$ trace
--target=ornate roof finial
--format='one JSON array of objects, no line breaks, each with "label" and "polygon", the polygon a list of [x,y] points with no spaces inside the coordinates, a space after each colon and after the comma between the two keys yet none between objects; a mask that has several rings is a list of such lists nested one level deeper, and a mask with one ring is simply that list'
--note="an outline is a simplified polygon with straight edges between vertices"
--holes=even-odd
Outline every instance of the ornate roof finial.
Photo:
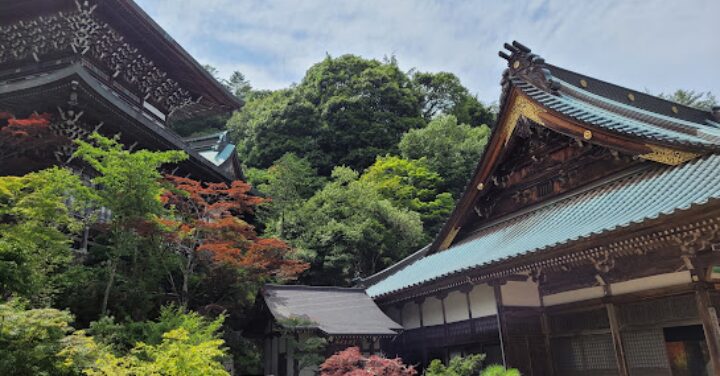
[{"label": "ornate roof finial", "polygon": [[558,80],[554,79],[543,58],[533,53],[531,49],[517,41],[513,41],[512,44],[505,43],[504,48],[511,53],[509,54],[503,51],[499,51],[499,56],[508,61],[508,69],[509,75],[519,77],[533,84],[541,87],[553,93],[557,93],[561,89],[562,85]]}]

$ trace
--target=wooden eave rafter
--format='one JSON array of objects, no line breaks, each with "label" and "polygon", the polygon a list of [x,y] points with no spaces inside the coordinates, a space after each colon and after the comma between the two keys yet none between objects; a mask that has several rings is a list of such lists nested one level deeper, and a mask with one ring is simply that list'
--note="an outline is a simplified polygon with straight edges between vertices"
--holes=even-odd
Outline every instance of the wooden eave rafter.
[{"label": "wooden eave rafter", "polygon": [[450,247],[471,213],[474,205],[488,190],[492,174],[503,160],[517,125],[521,119],[526,119],[548,129],[576,139],[580,142],[586,142],[649,160],[670,165],[677,165],[701,156],[704,151],[680,147],[659,142],[651,142],[613,133],[589,124],[584,123],[547,108],[532,99],[516,88],[512,88],[508,95],[489,143],[464,193],[449,218],[432,244],[428,254],[444,250]]}]

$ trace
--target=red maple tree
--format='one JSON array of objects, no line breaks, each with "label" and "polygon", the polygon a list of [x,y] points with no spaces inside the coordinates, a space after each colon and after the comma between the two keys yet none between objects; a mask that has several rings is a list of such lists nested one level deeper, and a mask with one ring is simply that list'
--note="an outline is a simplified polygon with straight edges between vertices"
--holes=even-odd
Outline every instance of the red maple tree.
[{"label": "red maple tree", "polygon": [[250,194],[251,186],[244,182],[235,180],[230,186],[223,183],[203,183],[192,179],[169,175],[165,178],[173,185],[162,197],[163,202],[171,208],[171,215],[158,221],[165,230],[166,243],[169,249],[184,257],[183,282],[180,297],[181,304],[187,304],[188,296],[188,281],[196,265],[203,255],[208,256],[211,262],[224,264],[243,269],[251,276],[259,280],[274,277],[283,280],[292,279],[308,268],[308,264],[292,258],[292,250],[286,243],[278,239],[259,237],[254,227],[242,218],[253,214],[255,207],[267,200]]},{"label": "red maple tree", "polygon": [[350,347],[329,357],[320,367],[320,376],[373,376],[377,375],[388,376],[413,376],[418,374],[414,367],[403,364],[401,358],[389,359],[377,355],[363,356],[358,347]]},{"label": "red maple tree", "polygon": [[41,114],[32,114],[26,118],[18,118],[10,112],[0,111],[0,162],[24,156],[36,160],[46,160],[53,157],[52,153],[56,150],[57,146],[71,143],[68,138],[55,134],[52,130],[50,126],[52,118],[50,114],[45,113]]}]

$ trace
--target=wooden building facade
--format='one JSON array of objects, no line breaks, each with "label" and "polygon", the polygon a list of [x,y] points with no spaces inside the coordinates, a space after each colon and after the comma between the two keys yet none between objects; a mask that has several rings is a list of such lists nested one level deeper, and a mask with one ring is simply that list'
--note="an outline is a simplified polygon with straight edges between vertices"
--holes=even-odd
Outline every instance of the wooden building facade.
[{"label": "wooden building facade", "polygon": [[404,329],[397,338],[383,342],[386,353],[423,365],[436,358],[447,359],[457,354],[486,353],[490,361],[521,369],[522,375],[720,375],[720,329],[717,312],[720,304],[720,109],[698,110],[582,75],[550,64],[515,41],[499,54],[509,62],[502,80],[501,112],[481,161],[449,220],[432,244],[395,265],[363,281],[371,298]]},{"label": "wooden building facade", "polygon": [[364,355],[381,353],[381,340],[391,340],[403,328],[384,314],[362,288],[321,287],[317,286],[285,286],[268,284],[262,289],[258,307],[258,321],[251,324],[244,334],[263,341],[264,374],[280,376],[310,376],[316,374],[319,364],[304,364],[302,350],[310,346],[308,341],[323,338],[326,342],[320,355],[326,358],[349,347],[358,347]]},{"label": "wooden building facade", "polygon": [[50,136],[67,141],[53,146],[54,150],[39,150],[48,147],[47,142],[36,141],[27,144],[27,150],[0,151],[0,174],[22,174],[54,165],[72,165],[73,139],[84,138],[95,131],[108,136],[119,136],[120,141],[129,148],[156,150],[184,150],[191,157],[177,166],[171,166],[167,172],[204,181],[227,182],[242,176],[235,152],[204,156],[169,128],[172,122],[208,115],[229,112],[240,107],[242,103],[229,92],[131,0],[0,0],[0,112],[10,112],[20,119],[37,112],[51,115]]}]

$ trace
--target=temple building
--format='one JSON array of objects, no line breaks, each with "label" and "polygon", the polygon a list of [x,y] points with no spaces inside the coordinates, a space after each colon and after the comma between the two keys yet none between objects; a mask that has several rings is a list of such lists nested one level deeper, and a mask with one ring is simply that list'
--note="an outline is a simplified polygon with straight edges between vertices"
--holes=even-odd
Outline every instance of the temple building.
[{"label": "temple building", "polygon": [[400,356],[407,363],[424,367],[431,360],[484,352],[488,361],[520,369],[523,375],[720,375],[720,329],[717,312],[720,302],[720,107],[705,112],[551,65],[520,43],[512,42],[500,56],[509,62],[502,78],[501,110],[484,153],[455,209],[433,243],[387,269],[362,280],[366,292],[391,320],[403,326],[396,336],[381,340],[381,350],[388,356]]},{"label": "temple building", "polygon": [[[0,0],[0,112],[9,112],[21,118],[37,112],[51,114],[51,136],[69,140],[87,137],[93,130],[107,136],[119,135],[120,142],[131,148],[157,150],[184,150],[189,156],[188,160],[170,168],[167,172],[204,181],[227,182],[242,177],[236,154],[224,136],[206,139],[201,150],[179,137],[170,127],[173,122],[231,111],[240,107],[242,103],[229,92],[131,0],[108,0],[98,1],[76,0]],[[0,152],[0,174],[21,174],[53,165],[72,165],[72,143],[55,144],[52,153],[39,149],[47,147],[47,142],[35,142],[25,150],[8,153]],[[213,141],[217,145],[204,145]]]}]

